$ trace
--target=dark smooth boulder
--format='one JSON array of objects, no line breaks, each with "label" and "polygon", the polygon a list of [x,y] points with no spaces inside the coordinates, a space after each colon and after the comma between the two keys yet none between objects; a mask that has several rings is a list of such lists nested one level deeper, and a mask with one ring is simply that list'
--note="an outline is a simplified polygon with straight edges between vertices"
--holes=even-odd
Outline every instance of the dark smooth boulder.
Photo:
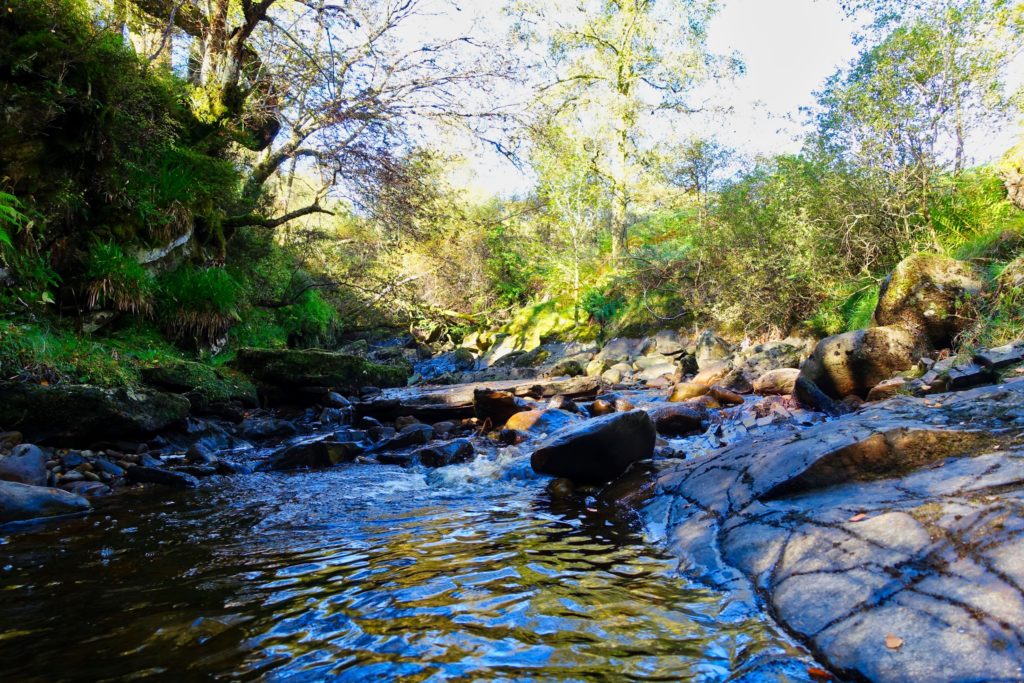
[{"label": "dark smooth boulder", "polygon": [[58,489],[0,480],[0,523],[25,520],[86,512],[91,509],[91,504],[83,497]]},{"label": "dark smooth boulder", "polygon": [[60,485],[62,489],[73,494],[87,498],[103,497],[112,493],[112,489],[102,482],[88,481],[76,481]]},{"label": "dark smooth boulder", "polygon": [[0,458],[0,480],[13,481],[38,486],[45,486],[47,482],[46,455],[37,446],[30,444],[21,444],[15,447],[10,454],[5,457]]},{"label": "dark smooth boulder", "polygon": [[433,445],[417,450],[414,454],[414,458],[427,467],[440,467],[472,460],[475,454],[474,446],[469,439],[462,438],[442,443]]},{"label": "dark smooth boulder", "polygon": [[552,436],[532,454],[531,465],[535,472],[561,477],[584,483],[603,483],[618,477],[634,462],[652,457],[656,439],[655,425],[648,414],[640,409],[623,413],[616,413],[587,421],[580,425],[568,427]]},{"label": "dark smooth boulder", "polygon": [[680,403],[672,403],[653,410],[650,414],[658,433],[668,436],[681,436],[700,432],[704,430],[706,419],[706,413],[701,409]]},{"label": "dark smooth boulder", "polygon": [[794,385],[793,395],[799,403],[805,407],[825,413],[832,416],[838,415],[841,411],[834,401],[827,395],[813,382],[805,377],[798,377]]},{"label": "dark smooth boulder", "polygon": [[65,444],[74,445],[92,441],[126,439],[148,436],[185,420],[189,413],[190,402],[182,396],[154,391],[121,388],[109,389],[85,385],[67,385],[45,386],[33,384],[8,384],[0,386],[0,424],[18,429],[31,440],[40,443],[60,445]]},{"label": "dark smooth boulder", "polygon": [[294,424],[286,420],[280,419],[269,418],[267,419],[257,419],[249,420],[243,423],[241,431],[241,437],[248,439],[267,439],[277,437],[282,437],[295,435],[298,431]]},{"label": "dark smooth boulder", "polygon": [[128,468],[125,474],[129,480],[139,483],[150,483],[173,488],[195,488],[200,484],[197,478],[186,473],[151,467],[134,465]]},{"label": "dark smooth boulder", "polygon": [[358,455],[364,452],[365,448],[360,444],[349,441],[338,441],[333,438],[326,437],[291,445],[276,452],[259,468],[265,470],[286,470],[302,468],[317,468],[330,467],[345,462],[351,462]]},{"label": "dark smooth boulder", "polygon": [[396,450],[413,446],[424,445],[433,439],[434,435],[433,426],[421,423],[409,425],[394,435],[374,446],[374,450],[379,451]]}]

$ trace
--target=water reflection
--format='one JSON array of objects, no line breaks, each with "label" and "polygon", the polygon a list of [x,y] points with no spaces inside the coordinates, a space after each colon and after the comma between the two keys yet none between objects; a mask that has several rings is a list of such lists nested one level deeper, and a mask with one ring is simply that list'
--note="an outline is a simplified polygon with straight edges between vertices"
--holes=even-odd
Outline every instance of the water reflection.
[{"label": "water reflection", "polygon": [[161,675],[170,680],[218,679],[311,681],[324,680],[739,680],[805,680],[805,658],[760,619],[724,620],[722,594],[687,587],[670,575],[674,563],[644,545],[634,529],[584,505],[552,508],[539,482],[517,479],[470,487],[437,486],[413,471],[354,465],[328,472],[237,477],[195,492],[121,499],[88,518],[7,539],[0,581],[0,671],[5,681],[126,680]]}]

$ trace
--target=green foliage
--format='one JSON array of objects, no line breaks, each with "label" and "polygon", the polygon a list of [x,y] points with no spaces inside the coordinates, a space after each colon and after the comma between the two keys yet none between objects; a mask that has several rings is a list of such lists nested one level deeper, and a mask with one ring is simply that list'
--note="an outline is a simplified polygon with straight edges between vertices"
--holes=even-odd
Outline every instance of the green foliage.
[{"label": "green foliage", "polygon": [[584,311],[603,328],[615,319],[625,307],[625,300],[616,294],[607,294],[600,289],[594,288],[586,291],[582,296],[581,305]]},{"label": "green foliage", "polygon": [[0,192],[0,258],[3,254],[2,247],[13,248],[13,243],[8,230],[20,228],[27,220],[25,216],[20,210],[22,206],[21,202],[13,195],[8,193]]},{"label": "green foliage", "polygon": [[[277,313],[273,311],[251,308],[245,312],[240,323],[230,329],[231,349],[246,348],[259,348],[282,349],[288,347],[289,331],[279,322]],[[230,352],[225,358],[231,358]]]},{"label": "green foliage", "polygon": [[103,344],[81,337],[66,329],[29,324],[0,323],[0,380],[14,379],[53,383],[59,382],[96,384],[102,386],[117,386],[134,384],[138,378],[136,370]]},{"label": "green foliage", "polygon": [[160,277],[158,284],[158,318],[162,327],[169,336],[180,342],[190,342],[199,346],[212,345],[225,336],[234,324],[238,321],[243,291],[238,282],[224,268],[208,268],[184,267]]},{"label": "green foliage", "polygon": [[485,261],[485,271],[495,295],[503,305],[521,305],[525,302],[531,291],[531,284],[536,273],[523,253],[517,249],[517,241],[510,239],[507,228],[500,224],[489,229],[486,234],[485,243],[488,255]]},{"label": "green foliage", "polygon": [[97,21],[87,0],[8,0],[0,17],[0,99],[4,100],[5,124],[0,130],[0,174],[11,191],[29,204],[34,225],[30,247],[66,280],[79,263],[75,258],[58,258],[54,246],[83,250],[96,238],[122,246],[163,244],[195,226],[200,241],[223,248],[220,222],[226,213],[238,208],[240,179],[234,162],[207,154],[187,104],[185,83],[163,70],[151,68],[125,42],[119,30]]},{"label": "green foliage", "polygon": [[290,338],[295,338],[303,342],[314,344],[320,340],[325,339],[338,319],[337,311],[327,303],[319,292],[310,290],[303,293],[295,303],[281,309],[278,319],[282,327],[287,331]]},{"label": "green foliage", "polygon": [[840,284],[837,290],[820,304],[806,323],[810,331],[822,337],[870,327],[874,324],[873,320],[874,312],[878,302],[880,291],[879,285],[873,279],[846,284]]},{"label": "green foliage", "polygon": [[960,260],[994,260],[1005,261],[1013,257],[1024,239],[1024,214],[1006,199],[1006,190],[999,174],[992,167],[980,167],[956,176],[941,177],[929,202],[929,217],[946,252]]},{"label": "green foliage", "polygon": [[153,277],[138,263],[115,244],[107,242],[96,242],[89,252],[86,276],[87,282],[86,291],[89,308],[109,307],[117,311],[129,313],[147,314],[151,312],[155,286]]}]

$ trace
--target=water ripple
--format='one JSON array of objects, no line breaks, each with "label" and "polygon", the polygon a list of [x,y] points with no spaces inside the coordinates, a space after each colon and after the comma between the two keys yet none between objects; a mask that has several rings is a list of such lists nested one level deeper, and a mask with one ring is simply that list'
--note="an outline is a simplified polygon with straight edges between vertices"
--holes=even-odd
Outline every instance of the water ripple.
[{"label": "water ripple", "polygon": [[[645,546],[635,529],[582,505],[552,508],[540,483],[521,475],[519,462],[506,477],[493,464],[424,475],[395,468],[354,466],[325,472],[235,477],[197,491],[116,500],[94,516],[7,539],[3,549],[12,570],[0,574],[0,672],[7,681],[127,680],[142,678],[298,681],[451,680],[806,680],[806,656],[763,620],[751,615],[723,619],[727,596],[688,585],[673,576],[675,562]],[[471,484],[458,488],[459,475]]]}]

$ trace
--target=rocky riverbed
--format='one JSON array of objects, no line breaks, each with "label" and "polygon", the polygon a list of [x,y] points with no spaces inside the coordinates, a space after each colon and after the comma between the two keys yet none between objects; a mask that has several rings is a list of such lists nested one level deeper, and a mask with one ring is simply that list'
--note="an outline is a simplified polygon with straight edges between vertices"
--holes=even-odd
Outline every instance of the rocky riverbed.
[{"label": "rocky riverbed", "polygon": [[[1020,495],[1024,484],[1024,343],[957,356],[936,347],[952,333],[945,327],[931,329],[907,313],[906,321],[814,341],[796,338],[736,346],[707,330],[688,338],[669,330],[645,339],[614,339],[601,346],[550,342],[522,352],[499,339],[487,352],[459,350],[417,361],[418,351],[392,345],[354,355],[312,351],[263,351],[243,354],[235,371],[207,371],[187,366],[149,375],[152,386],[136,389],[11,385],[0,392],[0,521],[18,533],[32,533],[41,519],[76,519],[125,496],[167,496],[173,491],[224,487],[234,477],[263,472],[393,466],[473,483],[491,481],[495,472],[526,467],[548,479],[547,497],[641,521],[649,538],[678,558],[678,572],[688,580],[716,591],[743,614],[768,614],[819,658],[797,665],[806,680],[846,679],[887,681],[1024,680],[1024,608]],[[414,382],[440,382],[398,387],[410,371]]]}]

